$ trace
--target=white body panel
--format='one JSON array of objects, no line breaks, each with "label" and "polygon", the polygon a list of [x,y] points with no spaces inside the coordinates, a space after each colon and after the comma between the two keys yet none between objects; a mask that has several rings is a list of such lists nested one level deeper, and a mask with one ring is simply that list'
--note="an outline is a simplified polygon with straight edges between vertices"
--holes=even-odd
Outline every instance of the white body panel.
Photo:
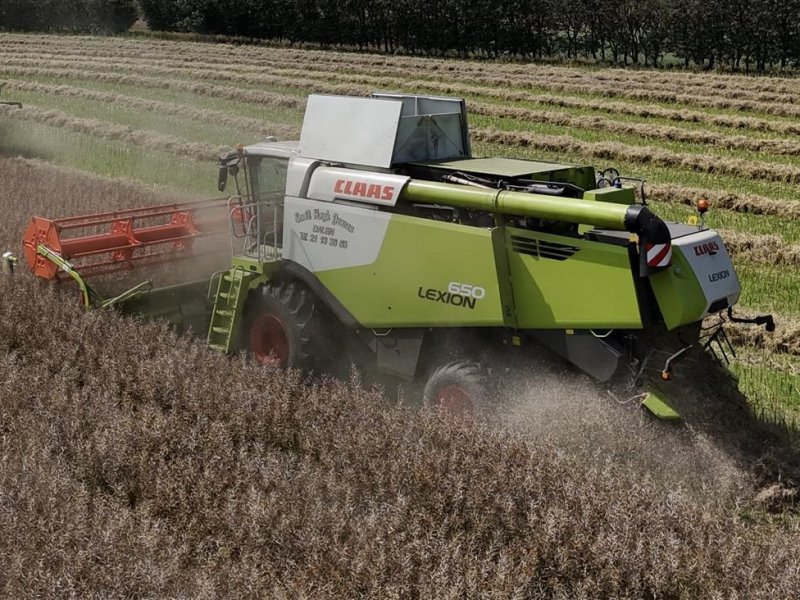
[{"label": "white body panel", "polygon": [[437,98],[407,95],[377,94],[370,98],[318,95],[309,95],[298,150],[298,156],[316,160],[386,170],[395,165],[409,162],[463,158],[471,156],[464,101],[456,98]]},{"label": "white body panel", "polygon": [[286,195],[289,196],[301,197],[305,195],[309,177],[319,162],[312,159],[306,159],[295,156],[290,159],[287,170]]},{"label": "white body panel", "polygon": [[719,236],[715,231],[705,230],[672,240],[673,246],[678,246],[691,266],[700,284],[706,299],[706,314],[713,302],[726,298],[730,307],[737,303],[741,290],[739,280],[727,250]]},{"label": "white body panel", "polygon": [[307,103],[298,152],[300,156],[319,160],[384,168],[391,167],[396,137],[402,109],[402,103],[393,101],[354,97],[309,95]]},{"label": "white body panel", "polygon": [[312,272],[371,264],[377,260],[392,214],[375,210],[370,206],[364,208],[333,203],[324,203],[314,200],[286,197],[284,204],[283,257],[292,260]]}]

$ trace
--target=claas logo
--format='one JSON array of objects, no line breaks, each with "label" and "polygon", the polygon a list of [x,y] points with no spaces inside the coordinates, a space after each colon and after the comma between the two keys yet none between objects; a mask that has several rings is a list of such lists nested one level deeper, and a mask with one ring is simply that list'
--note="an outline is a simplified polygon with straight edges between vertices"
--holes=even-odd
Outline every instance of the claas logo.
[{"label": "claas logo", "polygon": [[395,186],[386,186],[378,184],[371,184],[343,179],[337,179],[334,189],[335,194],[341,194],[347,196],[387,201],[392,201],[394,196]]},{"label": "claas logo", "polygon": [[711,242],[700,244],[693,247],[696,256],[709,255],[715,255],[720,248],[717,242],[711,240]]}]

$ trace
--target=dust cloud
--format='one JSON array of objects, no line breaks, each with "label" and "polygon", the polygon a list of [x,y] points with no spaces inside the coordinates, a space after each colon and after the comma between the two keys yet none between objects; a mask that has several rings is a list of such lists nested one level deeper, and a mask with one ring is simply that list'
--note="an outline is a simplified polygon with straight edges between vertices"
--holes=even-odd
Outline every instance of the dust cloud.
[{"label": "dust cloud", "polygon": [[527,438],[545,442],[582,460],[596,464],[607,463],[662,484],[667,489],[681,489],[700,496],[731,499],[741,496],[752,496],[755,481],[740,459],[724,450],[714,439],[685,421],[669,422],[657,420],[640,405],[640,398],[632,394],[624,396],[617,390],[612,392],[572,368],[554,361],[549,364],[540,364],[528,373],[505,377],[506,392],[496,414],[495,424],[509,431]]}]

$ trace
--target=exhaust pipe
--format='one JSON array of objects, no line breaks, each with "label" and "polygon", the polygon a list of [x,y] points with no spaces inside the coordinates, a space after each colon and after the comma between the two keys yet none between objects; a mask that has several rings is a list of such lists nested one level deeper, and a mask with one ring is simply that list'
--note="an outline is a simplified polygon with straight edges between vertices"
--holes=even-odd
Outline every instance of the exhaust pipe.
[{"label": "exhaust pipe", "polygon": [[671,236],[669,229],[662,219],[653,213],[644,205],[630,205],[627,210],[625,218],[625,227],[627,231],[637,234],[640,240],[640,277],[644,277],[670,266],[672,257]]}]

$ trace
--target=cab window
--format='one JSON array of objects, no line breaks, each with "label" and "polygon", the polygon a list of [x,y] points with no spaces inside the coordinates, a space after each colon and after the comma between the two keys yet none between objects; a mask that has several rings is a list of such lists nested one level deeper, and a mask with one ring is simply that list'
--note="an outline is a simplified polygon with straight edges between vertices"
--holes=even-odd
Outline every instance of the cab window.
[{"label": "cab window", "polygon": [[250,163],[251,179],[253,195],[253,200],[257,202],[268,202],[282,204],[285,193],[287,173],[288,159],[276,157],[266,157],[256,158],[250,157]]}]

